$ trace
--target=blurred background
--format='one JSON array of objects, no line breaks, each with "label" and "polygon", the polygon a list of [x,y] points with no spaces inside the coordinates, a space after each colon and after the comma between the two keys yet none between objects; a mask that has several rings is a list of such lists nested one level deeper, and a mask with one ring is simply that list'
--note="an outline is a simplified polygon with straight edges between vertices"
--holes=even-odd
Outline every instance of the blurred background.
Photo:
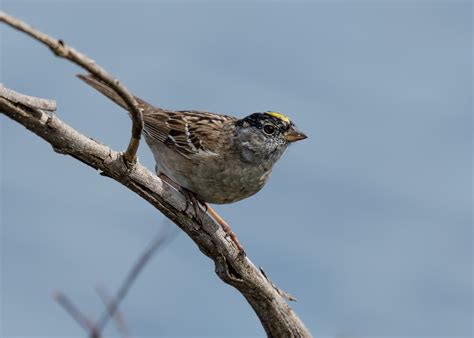
[{"label": "blurred background", "polygon": [[[215,207],[232,226],[255,264],[263,267],[271,279],[299,300],[291,305],[315,336],[383,337],[452,337],[471,336],[473,311],[472,138],[472,2],[466,1],[191,1],[87,1],[2,0],[1,8],[90,56],[125,83],[137,95],[158,106],[174,109],[202,109],[242,117],[256,111],[276,110],[287,114],[310,138],[292,146],[277,165],[267,186],[257,195],[239,203]],[[133,193],[72,158],[55,154],[47,143],[1,115],[1,311],[0,334],[4,337],[81,337],[84,331],[50,297],[55,289],[65,293],[87,314],[95,318],[103,307],[93,288],[99,284],[115,291],[133,263],[162,226],[163,216]],[[146,267],[121,307],[133,336],[147,337],[185,336],[265,336],[256,316],[242,296],[218,279],[211,263],[183,233]],[[58,100],[57,115],[76,129],[120,151],[126,147],[131,124],[126,113],[74,77],[81,70],[69,62],[55,58],[45,46],[1,24],[1,82],[18,92]],[[140,161],[152,170],[153,158],[143,142],[139,152]],[[118,335],[112,324],[105,330],[108,336]]]}]

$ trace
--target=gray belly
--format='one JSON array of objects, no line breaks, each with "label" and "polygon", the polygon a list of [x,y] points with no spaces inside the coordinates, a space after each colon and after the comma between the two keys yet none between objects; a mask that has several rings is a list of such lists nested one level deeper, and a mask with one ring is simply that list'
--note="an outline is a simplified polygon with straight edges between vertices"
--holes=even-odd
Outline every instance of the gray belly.
[{"label": "gray belly", "polygon": [[161,144],[156,144],[151,146],[157,166],[158,171],[162,173],[181,186],[196,194],[197,198],[202,201],[214,204],[223,204],[235,202],[248,197],[258,192],[265,184],[272,170],[262,166],[251,166],[243,164],[240,160],[231,160],[212,155],[197,159],[193,158],[193,162],[184,156],[177,154],[166,146]]}]

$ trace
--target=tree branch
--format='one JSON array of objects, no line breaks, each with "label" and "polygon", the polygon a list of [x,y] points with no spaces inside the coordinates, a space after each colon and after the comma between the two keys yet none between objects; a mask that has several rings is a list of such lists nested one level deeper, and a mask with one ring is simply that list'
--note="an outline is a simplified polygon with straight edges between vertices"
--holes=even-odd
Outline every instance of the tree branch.
[{"label": "tree branch", "polygon": [[177,233],[176,228],[171,231],[168,227],[164,227],[146,249],[140,256],[122,283],[116,294],[113,298],[109,296],[104,287],[97,287],[96,290],[98,295],[105,305],[105,309],[100,317],[96,321],[92,321],[87,318],[66,295],[58,291],[53,293],[53,297],[74,320],[85,330],[89,337],[94,338],[100,338],[105,327],[110,319],[114,319],[117,329],[124,338],[129,337],[129,333],[122,316],[119,310],[119,306],[142,270],[151,258],[160,249],[162,249],[171,242]]},{"label": "tree branch", "polygon": [[85,331],[91,335],[96,335],[94,328],[94,324],[84,316],[84,315],[68,297],[59,291],[55,291],[53,294],[53,297],[63,308]]},{"label": "tree branch", "polygon": [[25,95],[4,87],[4,85],[0,83],[0,96],[5,98],[12,102],[17,103],[21,103],[26,106],[30,108],[34,108],[49,111],[56,111],[56,103],[54,100],[46,99]]},{"label": "tree branch", "polygon": [[[141,271],[158,249],[163,249],[168,244],[169,244],[177,233],[177,231],[171,232],[164,227],[165,231],[159,233],[142,254],[133,266],[122,283],[115,296],[110,301],[106,302],[106,309],[102,315],[97,321],[96,328],[100,333],[107,323],[109,319],[114,318],[118,310],[120,304],[137,278]],[[100,295],[105,296],[105,289]]]},{"label": "tree branch", "polygon": [[46,45],[56,56],[67,59],[80,66],[85,69],[98,78],[106,83],[123,99],[127,106],[132,120],[132,134],[127,149],[124,154],[124,158],[131,163],[135,161],[143,126],[143,121],[142,114],[133,95],[116,79],[103,68],[98,65],[92,59],[70,47],[62,40],[55,39],[41,32],[22,21],[7,14],[7,13],[0,11],[0,22],[4,22],[14,28],[25,33],[34,39]]},{"label": "tree branch", "polygon": [[[39,109],[31,108],[23,104],[11,101],[0,95],[0,112],[24,126],[50,144],[56,152],[71,156],[97,170],[104,175],[110,177],[136,193],[160,211],[183,230],[196,244],[203,253],[214,261],[216,273],[224,282],[233,286],[244,296],[256,313],[269,337],[311,337],[310,333],[301,321],[288,305],[277,289],[246,256],[241,255],[222,229],[215,221],[199,208],[187,208],[187,201],[181,193],[161,180],[139,163],[131,167],[124,162],[120,153],[80,133],[53,115]],[[50,41],[49,37],[39,34],[30,27],[22,23],[19,28],[52,48],[59,46],[55,53],[73,60],[83,62],[85,57],[57,41]],[[103,70],[91,62],[84,67],[93,73],[98,69],[102,80]],[[10,24],[11,18],[0,12],[0,20]]]},{"label": "tree branch", "polygon": [[[114,321],[116,325],[117,329],[123,338],[127,338],[130,337],[129,332],[122,315],[120,311],[116,308],[115,312],[109,313],[109,315]],[[111,305],[115,300],[115,299],[110,296],[107,291],[104,287],[99,286],[95,289],[98,295],[104,304],[107,310]]]}]

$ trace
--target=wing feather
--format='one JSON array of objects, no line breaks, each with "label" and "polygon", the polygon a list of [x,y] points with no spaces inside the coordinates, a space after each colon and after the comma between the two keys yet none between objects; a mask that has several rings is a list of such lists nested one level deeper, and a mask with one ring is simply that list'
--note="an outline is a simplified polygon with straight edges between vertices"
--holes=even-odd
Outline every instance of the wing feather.
[{"label": "wing feather", "polygon": [[144,124],[144,132],[153,140],[163,143],[172,148],[182,155],[189,158],[194,155],[209,155],[216,154],[216,151],[221,142],[221,132],[226,124],[233,122],[235,118],[229,116],[213,114],[208,112],[198,111],[169,111],[155,108],[143,110]]}]

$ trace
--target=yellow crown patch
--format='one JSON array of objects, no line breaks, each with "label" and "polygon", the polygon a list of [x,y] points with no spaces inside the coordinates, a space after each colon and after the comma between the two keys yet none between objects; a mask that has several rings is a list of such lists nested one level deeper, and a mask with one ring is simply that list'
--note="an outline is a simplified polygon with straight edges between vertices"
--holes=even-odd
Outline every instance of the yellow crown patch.
[{"label": "yellow crown patch", "polygon": [[289,118],[282,114],[277,112],[271,111],[265,113],[271,116],[275,117],[283,121],[287,124],[289,124],[291,123]]}]

